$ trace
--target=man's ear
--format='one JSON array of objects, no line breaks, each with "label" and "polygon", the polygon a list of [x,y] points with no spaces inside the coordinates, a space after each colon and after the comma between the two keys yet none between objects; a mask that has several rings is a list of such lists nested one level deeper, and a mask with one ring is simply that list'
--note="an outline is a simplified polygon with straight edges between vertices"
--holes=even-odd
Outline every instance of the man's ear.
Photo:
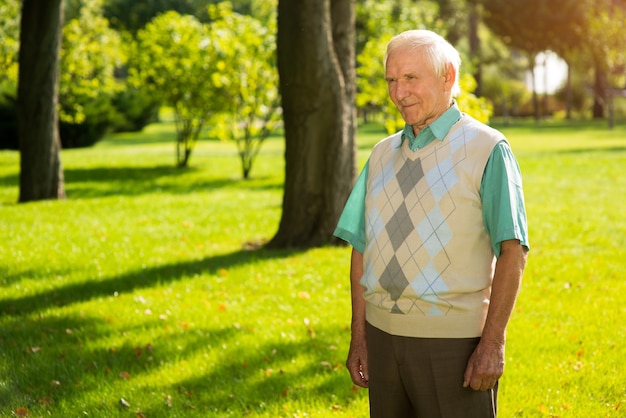
[{"label": "man's ear", "polygon": [[444,75],[444,81],[445,85],[448,90],[451,90],[453,86],[457,76],[454,66],[451,64],[449,64],[446,72]]}]

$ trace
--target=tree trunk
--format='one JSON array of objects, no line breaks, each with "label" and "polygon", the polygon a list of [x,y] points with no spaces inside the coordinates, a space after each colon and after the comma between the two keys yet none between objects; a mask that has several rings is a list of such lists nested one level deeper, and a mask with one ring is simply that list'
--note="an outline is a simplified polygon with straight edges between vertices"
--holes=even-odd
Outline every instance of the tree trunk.
[{"label": "tree trunk", "polygon": [[606,83],[606,75],[604,71],[603,66],[600,58],[594,56],[594,73],[593,104],[592,111],[593,119],[600,119],[604,118],[604,113],[606,93],[605,91]]},{"label": "tree trunk", "polygon": [[475,68],[474,76],[476,83],[476,87],[473,93],[478,97],[482,97],[482,55],[480,49],[480,40],[478,32],[480,17],[478,7],[476,4],[469,4],[469,34],[470,56],[477,58],[474,60]]},{"label": "tree trunk", "polygon": [[23,0],[20,38],[18,96],[17,103],[19,136],[21,158],[20,165],[20,192],[19,201],[23,202],[46,199],[60,199],[65,197],[63,171],[60,156],[61,149],[58,126],[58,113],[57,109],[59,74],[59,54],[63,16],[63,0],[55,0],[39,1],[35,0]]},{"label": "tree trunk", "polygon": [[531,77],[532,89],[532,99],[534,115],[534,118],[537,123],[540,122],[541,117],[540,110],[539,100],[537,90],[536,76],[535,69],[536,58],[536,54],[531,54],[529,62],[530,62],[530,67],[529,69]]},{"label": "tree trunk", "polygon": [[566,119],[571,121],[572,117],[572,73],[570,61],[566,62],[567,66],[567,70],[566,91]]},{"label": "tree trunk", "polygon": [[336,242],[332,234],[357,174],[356,157],[355,60],[355,0],[279,0],[277,52],[286,142],[285,154],[286,166],[282,216],[278,231],[267,246],[275,248],[299,247],[306,248]]}]

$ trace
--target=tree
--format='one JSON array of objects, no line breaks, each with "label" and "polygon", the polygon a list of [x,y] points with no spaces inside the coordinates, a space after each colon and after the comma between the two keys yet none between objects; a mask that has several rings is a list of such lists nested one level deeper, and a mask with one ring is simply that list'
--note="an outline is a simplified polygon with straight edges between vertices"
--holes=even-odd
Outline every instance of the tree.
[{"label": "tree", "polygon": [[355,139],[356,130],[355,93],[355,0],[279,0],[277,52],[286,142],[285,156],[286,166],[282,216],[277,233],[267,245],[274,248],[294,247],[307,248],[331,242],[333,232],[357,173]]},{"label": "tree", "polygon": [[209,13],[212,19],[211,32],[220,35],[215,37],[218,47],[228,64],[228,70],[225,74],[228,80],[227,88],[229,100],[228,111],[215,116],[214,131],[220,139],[235,141],[241,161],[243,178],[247,179],[263,142],[280,123],[280,97],[278,91],[278,76],[276,68],[276,59],[275,20],[264,24],[252,17],[234,13],[229,3],[224,2],[217,6],[209,6]]},{"label": "tree", "polygon": [[224,58],[218,55],[217,40],[218,34],[212,35],[206,26],[190,15],[183,16],[173,11],[158,16],[137,34],[137,48],[130,62],[130,75],[136,86],[148,89],[159,101],[173,107],[177,131],[176,154],[177,167],[186,167],[201,131],[209,117],[213,114],[226,110],[227,95],[224,89],[228,84],[227,63]]},{"label": "tree", "polygon": [[594,79],[593,88],[594,92],[593,113],[594,118],[601,118],[605,116],[604,111],[606,106],[609,111],[609,126],[613,127],[614,123],[613,102],[613,87],[626,85],[626,54],[623,49],[626,41],[626,0],[587,0],[582,3],[587,7],[585,32],[586,50],[586,57],[592,58],[591,66],[594,70]]},{"label": "tree", "polygon": [[24,0],[22,8],[19,59],[18,97],[17,101],[19,136],[21,157],[20,164],[20,202],[47,199],[59,199],[65,197],[63,170],[61,162],[57,106],[59,78],[59,52],[61,41],[61,30],[63,18],[63,0],[52,0],[41,2],[34,0]]},{"label": "tree", "polygon": [[525,52],[529,55],[530,72],[533,79],[533,103],[535,111],[535,119],[539,120],[541,116],[538,97],[534,85],[534,73],[535,55],[545,50],[558,48],[576,38],[576,25],[572,25],[572,22],[578,22],[581,11],[581,2],[577,0],[564,0],[557,2],[551,2],[543,0],[467,0],[475,4],[483,4],[485,13],[483,17],[486,24],[494,33],[501,37],[506,44]]}]

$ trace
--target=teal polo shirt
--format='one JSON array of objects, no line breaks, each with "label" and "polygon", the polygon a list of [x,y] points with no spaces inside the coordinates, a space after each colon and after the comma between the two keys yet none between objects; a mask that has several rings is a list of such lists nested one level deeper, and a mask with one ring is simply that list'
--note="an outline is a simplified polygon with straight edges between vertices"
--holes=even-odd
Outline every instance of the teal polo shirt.
[{"label": "teal polo shirt", "polygon": [[[480,189],[484,224],[491,240],[493,251],[497,258],[500,254],[501,242],[515,238],[529,250],[527,223],[520,167],[504,137],[492,150],[483,174]],[[365,217],[365,205],[366,185],[369,163],[369,159],[360,174],[350,195],[334,232],[335,236],[350,243],[357,251],[363,253],[366,246]],[[415,136],[411,125],[405,125],[402,135],[402,141],[409,141],[409,146],[412,152],[422,148],[435,140],[443,141],[454,124],[460,120],[462,114],[455,102],[449,109]]]}]

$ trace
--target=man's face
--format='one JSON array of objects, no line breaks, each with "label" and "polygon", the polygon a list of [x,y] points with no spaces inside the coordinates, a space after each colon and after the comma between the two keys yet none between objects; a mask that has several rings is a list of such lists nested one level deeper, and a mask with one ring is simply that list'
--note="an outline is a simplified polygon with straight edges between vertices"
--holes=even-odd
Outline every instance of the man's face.
[{"label": "man's face", "polygon": [[449,108],[451,101],[451,89],[454,79],[454,71],[451,65],[445,75],[437,77],[432,69],[426,61],[424,52],[420,49],[412,49],[408,47],[401,47],[392,51],[388,57],[386,65],[386,77],[390,97],[393,102],[400,112],[405,122],[413,127],[415,133],[433,121]]}]

